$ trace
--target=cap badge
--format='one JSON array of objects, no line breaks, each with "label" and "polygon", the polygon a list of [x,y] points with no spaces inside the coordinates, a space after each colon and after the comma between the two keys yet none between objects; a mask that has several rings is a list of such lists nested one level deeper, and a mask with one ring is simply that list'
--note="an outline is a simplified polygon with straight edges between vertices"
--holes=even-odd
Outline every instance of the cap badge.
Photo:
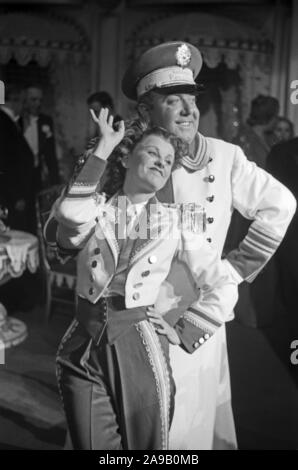
[{"label": "cap badge", "polygon": [[182,67],[186,67],[190,62],[191,58],[191,52],[189,48],[186,44],[183,44],[177,48],[176,55],[177,64]]}]

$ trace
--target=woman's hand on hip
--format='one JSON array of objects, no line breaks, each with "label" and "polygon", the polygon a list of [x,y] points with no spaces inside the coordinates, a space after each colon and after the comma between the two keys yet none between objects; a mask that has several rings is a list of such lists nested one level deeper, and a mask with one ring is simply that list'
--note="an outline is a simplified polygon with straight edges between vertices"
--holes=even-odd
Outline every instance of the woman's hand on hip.
[{"label": "woman's hand on hip", "polygon": [[149,317],[149,321],[153,324],[157,332],[158,333],[166,336],[171,344],[175,345],[179,345],[181,342],[179,337],[176,331],[168,322],[164,320],[161,314],[157,312],[154,308],[154,306],[149,306],[151,307],[147,307],[147,316]]}]

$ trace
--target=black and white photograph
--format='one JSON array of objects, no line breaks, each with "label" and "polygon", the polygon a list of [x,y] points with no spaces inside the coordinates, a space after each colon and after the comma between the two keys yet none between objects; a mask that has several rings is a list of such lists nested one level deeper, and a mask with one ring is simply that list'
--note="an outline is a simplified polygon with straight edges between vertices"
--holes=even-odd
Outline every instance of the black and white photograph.
[{"label": "black and white photograph", "polygon": [[0,450],[99,450],[97,463],[134,467],[137,463],[197,464],[204,450],[298,450],[298,2],[291,0],[0,0]]}]

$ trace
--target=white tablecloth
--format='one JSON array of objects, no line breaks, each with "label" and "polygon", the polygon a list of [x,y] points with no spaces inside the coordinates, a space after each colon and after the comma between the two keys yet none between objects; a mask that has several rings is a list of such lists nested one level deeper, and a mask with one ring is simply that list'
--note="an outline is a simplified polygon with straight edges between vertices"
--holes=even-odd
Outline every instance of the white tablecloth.
[{"label": "white tablecloth", "polygon": [[[0,286],[12,278],[20,277],[26,269],[33,273],[38,269],[39,261],[38,238],[29,233],[20,231],[11,230],[4,233],[4,237],[0,237]],[[24,322],[20,320],[7,315],[6,307],[0,303],[0,364],[5,364],[5,359],[4,350],[9,347],[14,346],[22,342],[27,336],[27,328]]]}]

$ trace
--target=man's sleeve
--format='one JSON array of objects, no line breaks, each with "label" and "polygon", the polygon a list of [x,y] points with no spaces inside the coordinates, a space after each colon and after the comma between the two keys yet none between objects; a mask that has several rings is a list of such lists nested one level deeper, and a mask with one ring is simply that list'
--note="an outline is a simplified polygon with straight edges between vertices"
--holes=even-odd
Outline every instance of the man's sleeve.
[{"label": "man's sleeve", "polygon": [[286,159],[290,157],[285,150],[288,149],[288,146],[284,144],[278,144],[274,146],[273,146],[267,158],[266,163],[266,170],[273,176],[279,180],[280,175],[284,175],[285,171],[283,167],[283,165]]},{"label": "man's sleeve", "polygon": [[289,190],[268,173],[257,166],[254,162],[248,161],[240,147],[235,146],[235,152],[231,180],[233,205],[244,217],[253,221],[247,234],[238,247],[227,254],[226,259],[235,278],[237,277],[248,282],[252,282],[277,249],[283,238],[296,209],[296,200]]},{"label": "man's sleeve", "polygon": [[226,266],[221,260],[219,255],[210,245],[202,234],[198,235],[190,233],[186,234],[182,234],[181,247],[178,253],[179,258],[188,266],[198,288],[198,299],[182,315],[174,326],[181,342],[180,346],[187,352],[192,353],[209,339],[225,321],[229,320],[231,312],[235,306],[238,298],[238,292],[237,283],[233,281]]}]

